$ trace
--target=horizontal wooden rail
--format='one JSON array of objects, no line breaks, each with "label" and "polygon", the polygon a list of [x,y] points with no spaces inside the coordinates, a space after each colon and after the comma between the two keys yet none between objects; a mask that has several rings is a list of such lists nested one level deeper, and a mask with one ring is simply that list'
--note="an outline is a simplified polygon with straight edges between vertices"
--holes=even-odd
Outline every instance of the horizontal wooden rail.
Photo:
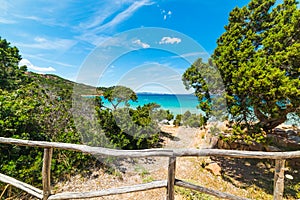
[{"label": "horizontal wooden rail", "polygon": [[80,199],[87,198],[100,197],[112,195],[122,194],[134,192],[143,191],[154,189],[163,188],[167,187],[167,182],[168,181],[165,180],[161,181],[153,181],[153,182],[136,185],[120,187],[118,188],[114,188],[103,190],[87,192],[68,192],[52,195],[47,199],[49,200],[53,200],[72,199]]},{"label": "horizontal wooden rail", "polygon": [[224,199],[239,200],[249,200],[249,199],[236,196],[231,194],[225,193],[212,189],[207,188],[193,184],[177,179],[175,181],[175,185],[178,186],[194,190],[200,192],[212,195],[216,197]]},{"label": "horizontal wooden rail", "polygon": [[49,148],[53,148],[67,150],[76,151],[89,154],[103,156],[125,157],[156,157],[154,156],[161,157],[169,157],[173,155],[173,151],[171,150],[161,149],[157,149],[135,150],[120,150],[110,149],[99,147],[93,147],[85,145],[74,144],[66,143],[51,142],[39,141],[34,141],[17,139],[0,137],[0,143],[8,144],[12,144],[20,146],[29,146],[34,147]]},{"label": "horizontal wooden rail", "polygon": [[8,144],[12,144],[22,146],[26,146],[48,148],[52,148],[68,150],[91,154],[96,155],[106,156],[123,157],[128,157],[132,158],[139,157],[179,157],[198,156],[202,157],[209,156],[230,157],[239,158],[247,158],[270,159],[281,159],[296,158],[300,158],[300,151],[284,152],[273,152],[251,151],[230,150],[212,149],[157,149],[135,150],[120,150],[110,149],[99,147],[93,147],[85,145],[64,143],[53,142],[37,141],[33,141],[17,139],[0,137],[0,143]]},{"label": "horizontal wooden rail", "polygon": [[20,181],[11,177],[5,175],[0,173],[0,181],[14,186],[15,187],[20,189],[40,199],[42,199],[43,195],[43,191],[28,184]]},{"label": "horizontal wooden rail", "polygon": [[[33,141],[9,138],[0,137],[0,143],[22,146],[40,147],[44,149],[44,156],[42,173],[43,177],[43,190],[38,189],[30,185],[17,180],[3,174],[0,174],[0,181],[14,186],[40,199],[50,200],[61,199],[77,199],[97,197],[135,192],[161,188],[167,188],[167,200],[174,200],[174,185],[209,194],[223,199],[242,200],[246,200],[246,198],[239,197],[226,193],[192,184],[175,178],[176,164],[176,157],[184,157],[188,156],[193,157],[217,156],[222,157],[247,158],[268,159],[272,159],[276,160],[276,168],[274,176],[274,199],[279,200],[283,199],[284,181],[284,164],[286,159],[300,158],[300,151],[286,152],[272,152],[250,151],[227,150],[213,149],[157,149],[135,150],[118,150],[99,147],[93,147],[85,145],[64,143],[39,141]],[[103,190],[86,192],[68,192],[56,194],[51,194],[50,182],[52,151],[53,148],[58,149],[76,151],[89,154],[101,156],[128,157],[132,158],[153,157],[169,157],[168,180],[156,181],[148,183],[131,186],[127,186]]]}]

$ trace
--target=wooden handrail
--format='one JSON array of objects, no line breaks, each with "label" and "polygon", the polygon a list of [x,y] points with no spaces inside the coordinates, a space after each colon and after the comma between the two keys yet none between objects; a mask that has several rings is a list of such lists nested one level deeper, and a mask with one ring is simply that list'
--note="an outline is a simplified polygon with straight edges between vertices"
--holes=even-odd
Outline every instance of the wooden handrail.
[{"label": "wooden handrail", "polygon": [[190,189],[204,193],[212,195],[222,199],[240,200],[247,200],[247,198],[238,197],[234,195],[222,192],[212,189],[207,188],[193,184],[177,179],[175,181],[175,185],[178,186],[183,187],[189,189]]},{"label": "wooden handrail", "polygon": [[22,146],[26,146],[46,148],[53,148],[67,150],[76,151],[89,154],[96,155],[106,156],[121,157],[128,157],[132,158],[143,157],[186,157],[195,156],[199,157],[212,156],[224,157],[245,158],[271,159],[279,159],[300,158],[300,151],[282,152],[273,152],[251,151],[230,150],[212,149],[161,149],[163,148],[156,149],[134,150],[121,150],[111,149],[100,147],[93,147],[86,145],[75,144],[54,142],[36,141],[25,140],[9,138],[0,137],[0,143],[17,145]]},{"label": "wooden handrail", "polygon": [[100,197],[112,195],[122,194],[129,193],[133,192],[144,191],[152,189],[164,188],[167,187],[167,181],[153,181],[153,182],[130,186],[125,186],[117,188],[112,188],[104,190],[97,191],[83,192],[68,192],[52,195],[47,199],[49,200],[53,200],[72,199],[80,199],[87,198]]},{"label": "wooden handrail", "polygon": [[[213,156],[226,157],[243,158],[274,159],[276,162],[274,177],[274,199],[279,200],[283,199],[284,183],[284,173],[285,159],[300,158],[300,151],[284,152],[272,152],[250,151],[229,150],[211,149],[157,149],[135,150],[118,150],[99,147],[93,147],[85,145],[42,141],[34,141],[17,139],[0,137],[0,143],[23,146],[38,147],[44,148],[44,160],[42,172],[43,180],[43,191],[3,174],[0,174],[0,181],[10,184],[40,199],[46,200],[55,199],[69,199],[98,197],[103,196],[120,194],[148,190],[162,187],[167,188],[167,200],[174,200],[174,185],[202,192],[222,198],[237,200],[246,199],[215,190],[192,184],[181,180],[175,179],[176,163],[176,158],[190,156],[196,157]],[[136,185],[98,191],[82,192],[72,192],[56,194],[52,195],[50,187],[50,174],[52,154],[53,148],[58,149],[76,151],[95,155],[121,157],[139,158],[144,157],[169,157],[168,180],[155,181],[145,184]]]},{"label": "wooden handrail", "polygon": [[40,199],[44,198],[43,197],[43,191],[28,184],[17,180],[13,178],[6,175],[0,173],[0,181],[11,185],[16,187]]}]

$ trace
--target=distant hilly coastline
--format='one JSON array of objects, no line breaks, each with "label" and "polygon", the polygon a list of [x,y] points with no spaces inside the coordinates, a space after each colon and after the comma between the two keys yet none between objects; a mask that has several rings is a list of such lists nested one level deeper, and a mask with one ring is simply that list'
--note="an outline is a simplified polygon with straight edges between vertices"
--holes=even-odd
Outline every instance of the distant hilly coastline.
[{"label": "distant hilly coastline", "polygon": [[47,85],[47,87],[53,87],[62,88],[70,90],[73,90],[73,88],[76,88],[76,92],[80,92],[80,94],[85,95],[97,95],[97,89],[96,87],[81,83],[78,83],[61,77],[57,75],[51,74],[40,74],[32,72],[26,72],[27,75],[32,78],[35,79],[41,83],[43,83]]},{"label": "distant hilly coastline", "polygon": [[[82,97],[83,96],[87,96],[85,97],[92,96],[102,96],[101,90],[102,91],[106,89],[106,87],[97,87],[81,83],[78,83],[61,77],[57,75],[51,74],[40,74],[32,72],[26,72],[27,75],[40,81],[43,82],[47,83],[55,87],[55,86],[59,86],[65,88],[71,89],[76,88],[76,92],[79,91]],[[165,93],[155,92],[135,92],[139,95],[189,95],[194,96],[194,93],[180,94]]]}]

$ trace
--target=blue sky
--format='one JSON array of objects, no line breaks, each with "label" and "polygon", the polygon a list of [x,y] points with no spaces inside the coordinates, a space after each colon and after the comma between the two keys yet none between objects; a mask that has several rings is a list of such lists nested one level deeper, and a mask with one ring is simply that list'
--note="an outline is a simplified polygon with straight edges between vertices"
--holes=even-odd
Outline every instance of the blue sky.
[{"label": "blue sky", "polygon": [[[131,83],[136,91],[147,92],[186,93],[180,80],[182,74],[197,57],[207,58],[212,53],[216,46],[216,40],[224,31],[224,27],[227,23],[229,13],[234,7],[246,5],[249,1],[241,0],[232,0],[228,1],[220,0],[105,0],[98,1],[93,0],[64,0],[60,1],[46,0],[25,0],[21,1],[9,0],[2,0],[0,10],[0,36],[6,39],[14,46],[18,47],[23,59],[20,64],[27,64],[29,71],[41,73],[52,73],[74,81],[103,86]],[[116,40],[119,46],[113,51],[109,51],[114,59],[106,62],[99,62],[96,57],[91,56],[98,49],[100,54],[113,46]],[[140,48],[127,48],[125,54],[118,55],[118,50],[125,45],[130,44]],[[87,65],[97,72],[95,77],[88,77],[94,74],[89,72],[87,76],[82,76]],[[187,40],[200,45],[203,49],[193,49],[188,46]],[[161,27],[160,34],[154,33]],[[166,79],[176,81],[167,83]],[[132,37],[127,36],[128,30]],[[151,26],[155,29],[146,29]],[[133,29],[138,29],[138,31],[130,31]],[[170,86],[176,83],[176,87]],[[106,58],[110,56],[105,53]],[[98,63],[94,65],[89,63]]]}]

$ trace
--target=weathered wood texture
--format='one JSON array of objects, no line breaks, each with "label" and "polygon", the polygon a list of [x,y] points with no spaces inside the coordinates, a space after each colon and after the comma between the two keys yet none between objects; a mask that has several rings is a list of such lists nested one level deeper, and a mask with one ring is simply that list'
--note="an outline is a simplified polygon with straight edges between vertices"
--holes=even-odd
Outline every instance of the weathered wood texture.
[{"label": "weathered wood texture", "polygon": [[175,185],[178,186],[190,189],[204,193],[212,195],[216,197],[224,199],[237,200],[248,200],[250,199],[235,196],[231,194],[225,193],[212,189],[207,188],[193,184],[180,180],[176,179],[175,181]]},{"label": "weathered wood texture", "polygon": [[132,158],[137,157],[175,157],[198,156],[220,156],[224,157],[247,158],[270,159],[277,159],[300,158],[300,151],[284,152],[272,152],[250,151],[229,150],[211,149],[157,149],[135,150],[120,150],[110,149],[99,147],[93,147],[85,145],[52,142],[36,141],[23,140],[17,139],[0,137],[0,143],[11,144],[22,146],[27,146],[47,148],[52,148],[68,150],[77,151],[90,154],[97,155],[107,156],[122,157],[128,157]]},{"label": "weathered wood texture", "polygon": [[30,185],[13,178],[0,173],[0,181],[11,185],[24,191],[40,199],[44,198],[43,197],[43,191]]},{"label": "weathered wood texture", "polygon": [[43,196],[43,200],[47,200],[51,193],[51,164],[53,149],[51,148],[45,148],[44,151],[43,163],[42,174]]},{"label": "weathered wood texture", "polygon": [[143,191],[154,189],[163,188],[167,187],[167,181],[165,180],[163,181],[155,181],[148,183],[130,186],[126,186],[122,187],[109,189],[97,191],[85,192],[69,192],[52,195],[47,199],[49,200],[74,199],[79,199],[97,197],[101,197],[105,196],[121,194],[134,192]]},{"label": "weathered wood texture", "polygon": [[17,139],[0,137],[0,143],[11,144],[22,146],[29,146],[33,147],[50,148],[61,149],[81,152],[84,153],[103,156],[125,157],[153,157],[157,156],[162,157],[170,157],[174,154],[172,150],[160,149],[155,149],[137,150],[139,151],[133,150],[120,150],[110,149],[99,147],[93,147],[85,145],[72,144],[68,143],[49,142],[41,141],[34,141]]},{"label": "weathered wood texture", "polygon": [[174,186],[175,182],[175,178],[176,162],[176,157],[171,157],[169,158],[168,171],[168,176],[167,193],[167,200],[174,200],[175,198],[174,194],[175,194]]},{"label": "weathered wood texture", "polygon": [[[284,183],[284,169],[285,159],[300,158],[300,151],[286,152],[270,152],[248,151],[209,149],[158,149],[136,150],[117,150],[98,147],[93,147],[85,145],[52,142],[23,140],[17,139],[0,137],[0,143],[44,148],[44,160],[42,172],[43,180],[43,191],[32,186],[0,173],[0,181],[14,186],[40,199],[71,199],[99,197],[147,190],[159,188],[167,188],[167,200],[174,200],[174,185],[194,190],[212,195],[223,199],[242,200],[247,199],[218,191],[175,179],[176,163],[176,157],[193,156],[213,156],[226,157],[245,158],[272,159],[276,160],[276,168],[274,178],[274,199],[279,200],[283,199]],[[168,180],[158,181],[154,181],[150,183],[97,191],[83,192],[69,192],[51,195],[50,181],[51,161],[53,148],[75,151],[96,155],[120,157],[140,157],[169,157]]]},{"label": "weathered wood texture", "polygon": [[274,183],[274,189],[273,194],[274,200],[279,200],[283,199],[284,185],[284,175],[285,161],[284,159],[282,160],[276,160],[275,163]]}]

